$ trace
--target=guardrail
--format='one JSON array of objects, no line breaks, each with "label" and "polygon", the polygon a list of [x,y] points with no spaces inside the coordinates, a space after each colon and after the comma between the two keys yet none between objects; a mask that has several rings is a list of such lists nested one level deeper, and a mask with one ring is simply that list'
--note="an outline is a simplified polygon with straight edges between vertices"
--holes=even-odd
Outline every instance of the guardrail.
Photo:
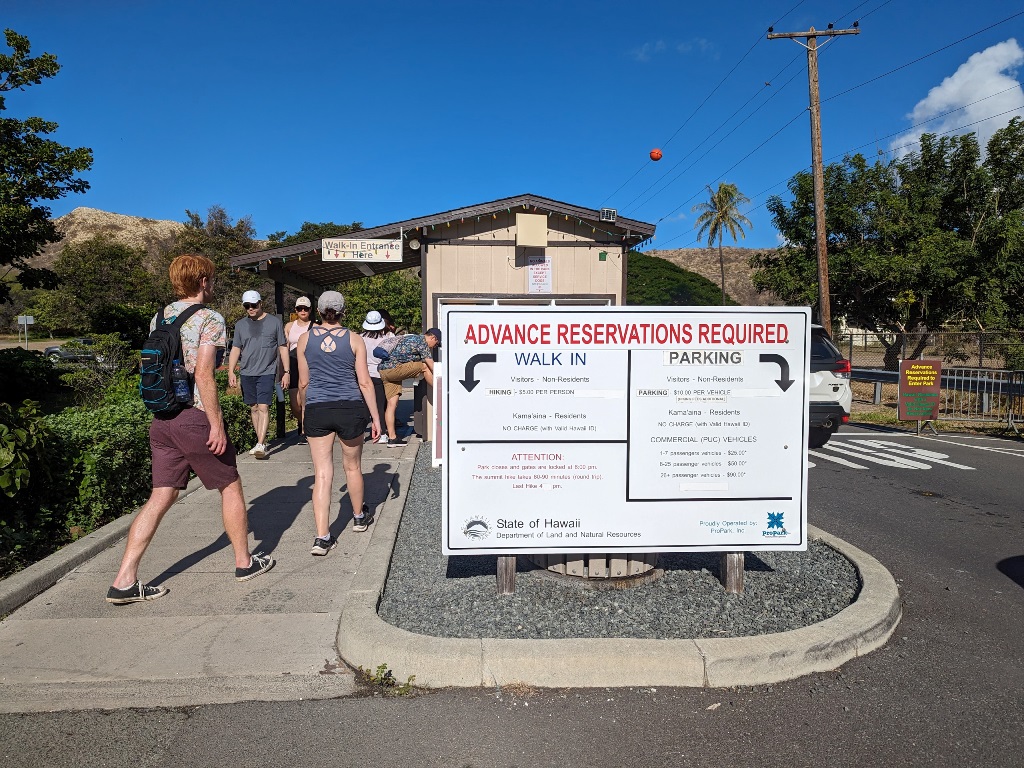
[{"label": "guardrail", "polygon": [[[1020,434],[1019,424],[1024,423],[1024,371],[1015,371],[975,368],[945,368],[941,376],[941,389],[942,397],[938,419],[945,420],[975,422],[1003,422],[1016,433]],[[877,405],[882,403],[882,384],[899,384],[899,373],[895,371],[859,368],[852,368],[851,380],[870,382],[874,383],[873,403]]]}]

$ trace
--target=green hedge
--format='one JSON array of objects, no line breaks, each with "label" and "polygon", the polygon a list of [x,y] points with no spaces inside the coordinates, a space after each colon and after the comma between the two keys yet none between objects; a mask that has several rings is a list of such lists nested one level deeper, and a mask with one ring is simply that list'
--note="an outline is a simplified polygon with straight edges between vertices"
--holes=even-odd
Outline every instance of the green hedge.
[{"label": "green hedge", "polygon": [[[151,417],[135,390],[120,382],[110,388],[99,406],[69,408],[52,415],[41,415],[30,400],[18,409],[0,403],[0,499],[5,513],[0,517],[0,579],[53,552],[64,545],[137,508],[147,499],[151,486],[151,459],[148,434]],[[249,408],[238,395],[222,394],[220,398],[229,436],[239,453],[248,450],[255,442]]]},{"label": "green hedge", "polygon": [[38,400],[61,389],[60,372],[51,361],[42,356],[42,352],[13,347],[0,350],[0,402],[10,404],[19,403],[28,398]]},{"label": "green hedge", "polygon": [[77,538],[137,508],[148,496],[151,485],[151,462],[148,433],[151,416],[138,396],[121,395],[106,402],[96,408],[71,408],[47,419],[55,439],[57,456],[64,465],[62,483],[70,491],[64,521],[70,537]]}]

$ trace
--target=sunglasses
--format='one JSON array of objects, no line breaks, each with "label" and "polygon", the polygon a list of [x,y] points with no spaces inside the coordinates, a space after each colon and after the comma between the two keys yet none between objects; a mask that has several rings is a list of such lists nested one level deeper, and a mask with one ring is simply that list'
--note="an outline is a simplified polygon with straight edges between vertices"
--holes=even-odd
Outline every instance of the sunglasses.
[{"label": "sunglasses", "polygon": [[299,306],[295,308],[297,312],[307,312],[311,311],[311,307],[303,306]]},{"label": "sunglasses", "polygon": [[257,303],[252,303],[244,302],[243,304],[243,308],[247,310],[252,309],[258,308],[260,305],[257,301]]}]

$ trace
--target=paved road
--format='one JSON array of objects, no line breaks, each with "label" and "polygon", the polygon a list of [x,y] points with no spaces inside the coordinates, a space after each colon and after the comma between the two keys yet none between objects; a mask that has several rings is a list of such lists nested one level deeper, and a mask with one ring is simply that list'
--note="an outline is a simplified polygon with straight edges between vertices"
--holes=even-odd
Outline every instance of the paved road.
[{"label": "paved road", "polygon": [[850,427],[813,455],[810,476],[811,522],[876,556],[898,579],[905,598],[904,620],[887,647],[834,671],[773,686],[732,690],[651,689],[540,691],[442,691],[409,698],[350,698],[331,701],[249,704],[105,713],[88,712],[0,716],[0,766],[276,766],[280,765],[337,766],[672,766],[738,764],[772,766],[1020,766],[1024,745],[1024,518],[1021,506],[1024,443],[967,436],[920,438]]}]

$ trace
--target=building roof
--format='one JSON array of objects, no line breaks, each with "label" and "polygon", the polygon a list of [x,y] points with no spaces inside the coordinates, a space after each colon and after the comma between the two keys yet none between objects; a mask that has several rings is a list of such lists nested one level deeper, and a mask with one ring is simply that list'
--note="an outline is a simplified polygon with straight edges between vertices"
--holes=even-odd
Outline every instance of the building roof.
[{"label": "building roof", "polygon": [[[400,235],[418,229],[423,231],[417,237],[422,243],[445,242],[446,238],[432,238],[427,228],[470,217],[494,214],[501,211],[514,212],[538,210],[573,217],[596,228],[595,242],[636,247],[653,236],[656,225],[640,221],[618,217],[615,223],[601,220],[601,211],[577,206],[532,194],[524,194],[361,230],[338,237],[366,239],[397,239]],[[420,266],[422,249],[414,250],[404,245],[402,263],[381,262],[359,263],[336,261],[322,261],[318,252],[322,242],[318,239],[230,257],[230,266],[237,268],[262,267],[265,261],[269,277],[308,292],[318,292],[327,286],[367,276]]]}]

